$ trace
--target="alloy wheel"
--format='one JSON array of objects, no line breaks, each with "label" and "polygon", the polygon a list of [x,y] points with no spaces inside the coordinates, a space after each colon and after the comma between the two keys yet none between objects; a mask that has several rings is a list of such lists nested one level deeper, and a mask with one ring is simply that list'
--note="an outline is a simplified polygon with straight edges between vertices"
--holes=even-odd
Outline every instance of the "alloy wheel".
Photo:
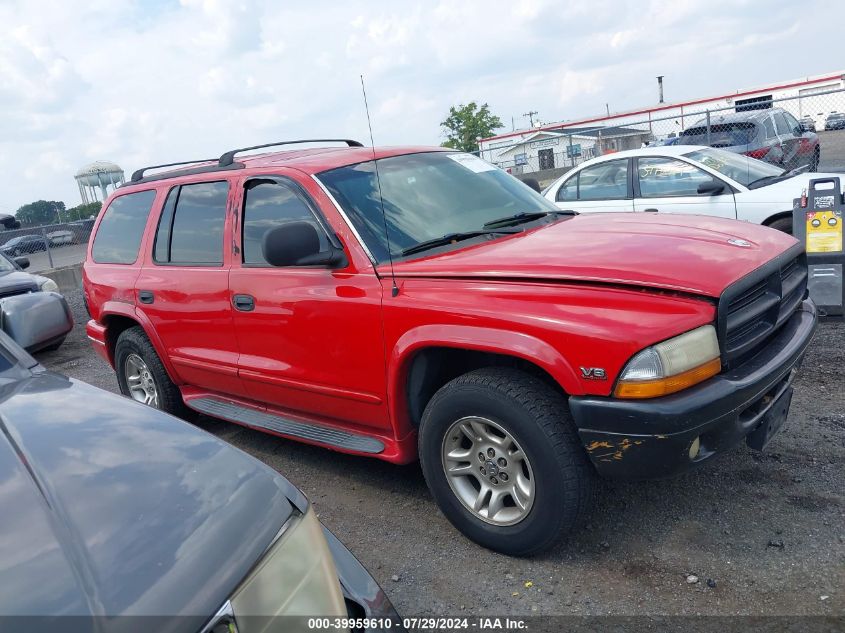
[{"label": "alloy wheel", "polygon": [[535,481],[531,466],[522,448],[507,430],[491,420],[482,417],[468,416],[455,421],[446,432],[442,446],[442,465],[448,482],[453,492],[463,505],[479,519],[496,526],[513,525],[523,520],[531,510],[535,495]]},{"label": "alloy wheel", "polygon": [[139,355],[133,353],[128,355],[124,363],[124,375],[130,396],[135,400],[144,404],[158,408],[159,401],[158,396],[158,391],[154,379],[147,365]]}]

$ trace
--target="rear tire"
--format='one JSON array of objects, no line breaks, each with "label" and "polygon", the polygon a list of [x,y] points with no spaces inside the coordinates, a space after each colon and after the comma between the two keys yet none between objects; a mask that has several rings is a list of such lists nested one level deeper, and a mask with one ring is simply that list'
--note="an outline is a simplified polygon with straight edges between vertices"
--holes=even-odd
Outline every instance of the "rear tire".
[{"label": "rear tire", "polygon": [[443,386],[432,398],[426,407],[419,429],[419,454],[425,479],[439,507],[454,526],[469,538],[489,549],[515,556],[529,555],[547,549],[577,525],[590,505],[595,479],[595,473],[577,434],[564,396],[549,385],[526,373],[512,368],[485,368],[462,375]]},{"label": "rear tire", "polygon": [[817,172],[819,167],[820,159],[820,149],[818,146],[814,151],[813,156],[809,168],[809,172]]},{"label": "rear tire", "polygon": [[773,221],[768,225],[769,227],[786,233],[792,236],[793,232],[793,225],[791,217],[784,217]]},{"label": "rear tire", "polygon": [[[117,339],[114,355],[116,372],[120,390],[123,395],[140,402],[145,402],[139,395],[145,387],[145,393],[155,393],[155,400],[149,399],[145,403],[153,407],[174,415],[183,416],[186,410],[180,391],[170,378],[159,357],[144,331],[139,325],[124,330]],[[138,375],[138,379],[130,385],[130,376]],[[143,368],[140,374],[130,368]]]}]

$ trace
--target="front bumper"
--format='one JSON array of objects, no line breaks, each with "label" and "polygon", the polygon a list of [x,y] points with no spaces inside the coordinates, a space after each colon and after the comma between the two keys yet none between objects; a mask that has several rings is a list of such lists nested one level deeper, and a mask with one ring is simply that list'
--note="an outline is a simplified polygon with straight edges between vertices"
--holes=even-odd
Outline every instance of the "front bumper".
[{"label": "front bumper", "polygon": [[[390,619],[393,623],[389,630],[401,632],[405,630],[402,625],[402,620],[397,613],[384,592],[375,580],[357,559],[334,535],[329,529],[324,526],[323,531],[334,561],[343,594],[347,604],[349,618],[361,619],[380,620]],[[377,629],[362,629],[365,631],[388,630],[383,626]]]},{"label": "front bumper", "polygon": [[[757,430],[775,403],[789,403],[793,380],[814,332],[817,322],[816,308],[810,300],[806,300],[761,351],[744,363],[698,385],[673,395],[649,400],[631,400],[586,396],[570,398],[570,407],[581,439],[596,469],[602,476],[620,479],[646,479],[670,476],[695,466],[736,445]],[[690,446],[697,437],[701,443],[696,457],[690,458]]]}]

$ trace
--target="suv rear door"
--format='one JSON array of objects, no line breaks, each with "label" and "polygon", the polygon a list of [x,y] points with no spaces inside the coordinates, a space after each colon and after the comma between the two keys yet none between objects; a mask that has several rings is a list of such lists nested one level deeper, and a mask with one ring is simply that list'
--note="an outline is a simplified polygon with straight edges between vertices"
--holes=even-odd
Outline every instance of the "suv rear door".
[{"label": "suv rear door", "polygon": [[330,239],[338,248],[343,246],[306,187],[315,185],[283,176],[258,176],[244,179],[239,186],[240,226],[234,228],[234,238],[240,245],[239,254],[231,261],[230,288],[236,337],[240,351],[239,374],[250,398],[285,411],[297,412],[320,419],[338,419],[372,427],[387,428],[388,420],[381,306],[382,286],[373,270],[359,271],[351,264],[341,270],[315,266],[272,267],[263,257],[261,243],[264,233],[291,220],[314,223],[325,249]]},{"label": "suv rear door", "polygon": [[165,353],[178,373],[178,380],[203,389],[237,394],[244,391],[237,376],[237,347],[233,334],[233,324],[228,290],[229,254],[223,243],[226,232],[229,183],[225,180],[179,184],[169,188],[153,235],[148,244],[140,273],[135,284],[136,309],[147,315],[164,347]]}]

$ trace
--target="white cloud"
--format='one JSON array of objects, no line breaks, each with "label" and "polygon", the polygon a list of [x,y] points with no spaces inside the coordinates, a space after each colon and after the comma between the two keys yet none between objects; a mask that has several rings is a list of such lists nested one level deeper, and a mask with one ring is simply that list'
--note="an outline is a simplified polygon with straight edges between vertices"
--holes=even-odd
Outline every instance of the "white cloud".
[{"label": "white cloud", "polygon": [[689,98],[838,69],[836,38],[819,37],[809,46],[782,46],[782,42],[806,43],[803,34],[816,32],[818,16],[825,13],[822,0],[806,3],[799,12],[788,0],[737,3],[726,0],[597,0],[561,3],[552,0],[374,1],[283,3],[272,0],[89,0],[85,2],[8,0],[0,3],[0,166],[4,187],[3,213],[39,197],[77,203],[78,193],[72,177],[77,167],[96,159],[114,160],[128,172],[144,164],[217,155],[232,147],[295,137],[334,135],[368,138],[358,75],[365,74],[376,141],[383,144],[438,144],[442,139],[439,124],[452,104],[484,101],[508,124],[523,125],[522,113],[537,109],[543,122],[601,113],[608,101],[614,111],[655,102],[655,74],[666,75],[666,99]]}]

